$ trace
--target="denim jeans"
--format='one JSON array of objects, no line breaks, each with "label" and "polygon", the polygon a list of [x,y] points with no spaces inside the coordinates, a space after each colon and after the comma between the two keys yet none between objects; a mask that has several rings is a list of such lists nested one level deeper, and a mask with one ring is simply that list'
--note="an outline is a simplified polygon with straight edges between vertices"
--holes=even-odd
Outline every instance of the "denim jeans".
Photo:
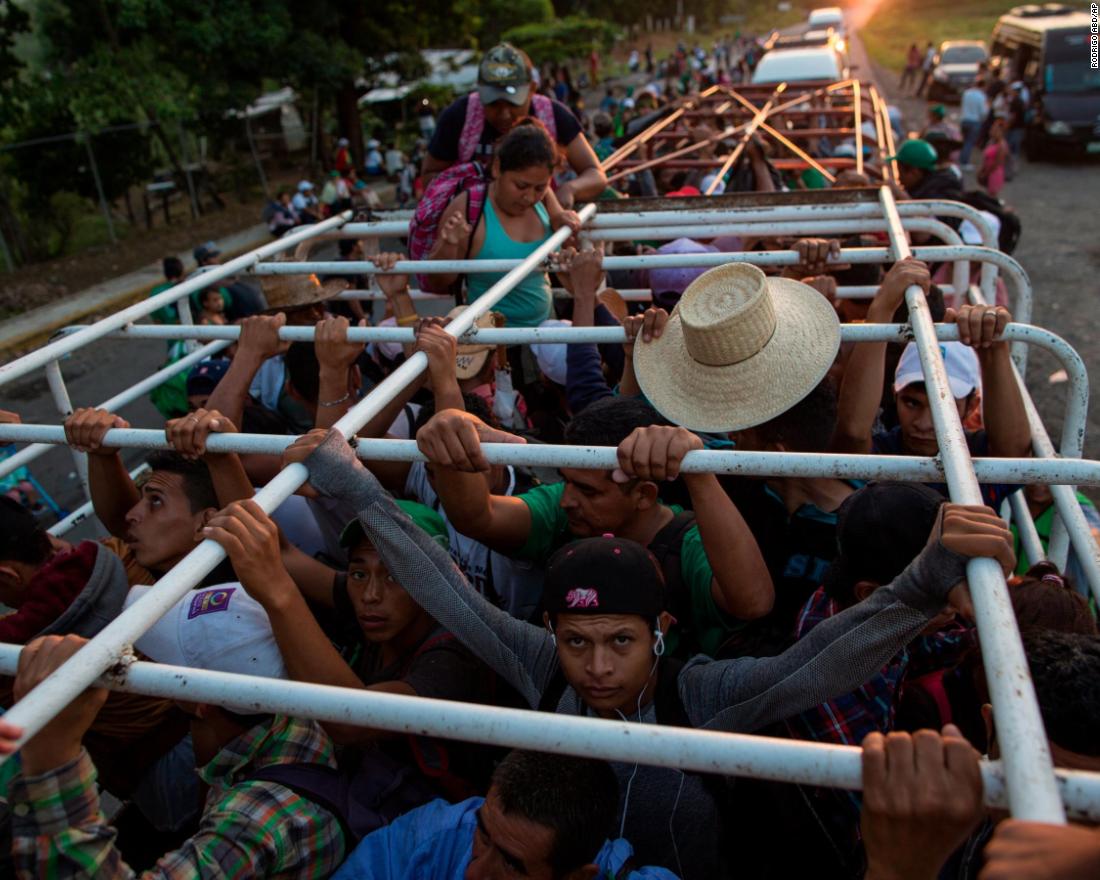
[{"label": "denim jeans", "polygon": [[963,136],[963,143],[960,154],[960,160],[963,165],[970,165],[970,157],[980,132],[982,123],[978,121],[966,120],[962,120],[960,125]]}]

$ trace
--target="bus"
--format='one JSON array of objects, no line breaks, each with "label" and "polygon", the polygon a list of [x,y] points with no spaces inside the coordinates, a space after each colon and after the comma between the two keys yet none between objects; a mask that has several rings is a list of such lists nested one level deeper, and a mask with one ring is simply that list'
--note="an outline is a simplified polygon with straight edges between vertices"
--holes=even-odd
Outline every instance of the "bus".
[{"label": "bus", "polygon": [[1090,65],[1090,17],[1088,13],[1057,4],[1022,6],[1001,17],[994,28],[990,48],[991,70],[1009,81],[1023,80],[1031,92],[1032,103],[1025,146],[1029,160],[1048,157],[1054,148],[1077,152],[1100,153],[1100,71]]}]

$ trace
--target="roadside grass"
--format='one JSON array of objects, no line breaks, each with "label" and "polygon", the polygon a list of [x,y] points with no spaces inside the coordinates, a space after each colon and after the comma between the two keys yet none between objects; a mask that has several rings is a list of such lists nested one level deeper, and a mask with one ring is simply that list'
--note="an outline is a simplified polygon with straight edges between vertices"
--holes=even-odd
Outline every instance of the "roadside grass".
[{"label": "roadside grass", "polygon": [[863,44],[872,60],[883,67],[896,71],[903,70],[909,44],[916,42],[921,49],[930,41],[937,46],[944,40],[957,39],[989,40],[994,25],[999,17],[1009,11],[1013,4],[1010,0],[884,0],[860,33]]}]

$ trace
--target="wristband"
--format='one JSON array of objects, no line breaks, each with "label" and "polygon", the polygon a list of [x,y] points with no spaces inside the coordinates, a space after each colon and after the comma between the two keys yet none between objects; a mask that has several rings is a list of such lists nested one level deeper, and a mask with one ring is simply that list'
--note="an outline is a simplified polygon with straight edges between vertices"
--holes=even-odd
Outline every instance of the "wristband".
[{"label": "wristband", "polygon": [[416,324],[420,319],[418,314],[412,314],[399,317],[396,320],[396,324],[401,327],[408,327]]}]

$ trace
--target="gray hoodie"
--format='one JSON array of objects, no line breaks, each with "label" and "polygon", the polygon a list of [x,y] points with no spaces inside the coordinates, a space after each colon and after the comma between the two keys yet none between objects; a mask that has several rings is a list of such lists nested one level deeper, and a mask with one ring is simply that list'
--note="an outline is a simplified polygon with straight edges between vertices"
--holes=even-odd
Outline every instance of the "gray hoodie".
[{"label": "gray hoodie", "polygon": [[72,634],[91,639],[97,634],[121,612],[130,587],[121,559],[105,546],[97,543],[97,551],[94,565],[85,587],[62,614],[36,636]]}]

